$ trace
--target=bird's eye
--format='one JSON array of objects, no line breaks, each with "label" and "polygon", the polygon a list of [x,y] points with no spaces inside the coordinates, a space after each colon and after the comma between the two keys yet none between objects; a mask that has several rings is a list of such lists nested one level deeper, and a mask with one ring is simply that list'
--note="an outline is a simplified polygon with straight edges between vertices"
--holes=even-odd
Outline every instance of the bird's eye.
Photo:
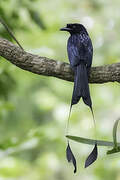
[{"label": "bird's eye", "polygon": [[73,28],[75,29],[76,27],[74,24]]}]

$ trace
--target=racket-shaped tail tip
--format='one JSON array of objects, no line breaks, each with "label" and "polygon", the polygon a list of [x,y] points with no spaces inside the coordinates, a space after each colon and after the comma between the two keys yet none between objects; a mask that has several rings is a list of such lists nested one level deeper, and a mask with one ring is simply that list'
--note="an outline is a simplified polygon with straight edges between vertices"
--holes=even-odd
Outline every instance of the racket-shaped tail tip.
[{"label": "racket-shaped tail tip", "polygon": [[96,143],[93,150],[87,158],[85,162],[85,168],[86,168],[96,161],[98,156],[98,152],[97,143]]},{"label": "racket-shaped tail tip", "polygon": [[72,163],[74,167],[74,173],[78,172],[77,171],[76,159],[75,158],[70,147],[69,142],[68,145],[66,149],[66,157],[68,161],[68,162],[72,162]]}]

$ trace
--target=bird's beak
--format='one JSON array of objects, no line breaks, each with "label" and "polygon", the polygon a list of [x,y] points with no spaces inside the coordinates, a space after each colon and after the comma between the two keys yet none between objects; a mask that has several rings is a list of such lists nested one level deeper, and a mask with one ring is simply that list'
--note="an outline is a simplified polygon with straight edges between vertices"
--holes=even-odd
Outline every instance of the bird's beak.
[{"label": "bird's beak", "polygon": [[61,28],[60,31],[70,31],[72,29],[65,27],[63,28]]}]

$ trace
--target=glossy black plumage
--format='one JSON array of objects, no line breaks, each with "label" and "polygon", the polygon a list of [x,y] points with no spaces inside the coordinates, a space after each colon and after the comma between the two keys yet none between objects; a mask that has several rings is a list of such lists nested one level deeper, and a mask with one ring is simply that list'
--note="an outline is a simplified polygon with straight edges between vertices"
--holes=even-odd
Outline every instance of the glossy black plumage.
[{"label": "glossy black plumage", "polygon": [[91,109],[92,107],[92,102],[91,100],[89,88],[88,81],[89,72],[91,67],[93,54],[93,48],[91,40],[84,26],[80,24],[67,24],[66,31],[68,27],[68,33],[69,31],[71,35],[68,40],[67,47],[68,56],[70,63],[70,65],[73,70],[75,75],[74,78],[74,86],[72,98],[71,105],[77,104],[79,101],[81,97],[86,105],[88,105]]}]

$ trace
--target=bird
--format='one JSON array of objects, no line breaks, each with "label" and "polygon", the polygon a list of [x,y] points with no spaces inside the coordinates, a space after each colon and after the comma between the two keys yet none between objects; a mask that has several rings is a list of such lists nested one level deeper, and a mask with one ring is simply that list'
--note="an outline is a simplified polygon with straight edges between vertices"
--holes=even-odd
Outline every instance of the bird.
[{"label": "bird", "polygon": [[68,56],[70,64],[70,66],[74,73],[74,85],[71,103],[71,106],[78,103],[80,99],[81,98],[82,98],[85,104],[89,106],[92,111],[92,104],[89,87],[88,82],[88,78],[90,73],[90,69],[92,64],[93,52],[93,47],[92,42],[85,27],[81,24],[75,23],[73,24],[67,24],[67,26],[63,28],[59,29],[62,31],[66,31],[70,33],[70,36],[68,40],[67,47]]},{"label": "bird", "polygon": [[[93,110],[92,106],[92,102],[90,94],[89,85],[89,77],[92,63],[93,55],[93,47],[92,42],[88,33],[84,25],[77,23],[72,23],[65,25],[67,26],[60,29],[62,31],[66,31],[70,33],[70,36],[67,43],[67,49],[68,57],[70,64],[70,66],[74,73],[74,84],[72,96],[71,103],[68,120],[67,127],[67,134],[68,132],[68,128],[71,110],[73,105],[77,104],[80,100],[82,97],[83,102],[90,108],[92,113],[94,124],[95,127],[95,122]],[[85,168],[92,164],[97,158],[98,153],[97,148],[97,142],[96,140],[95,145],[93,150],[90,154],[86,160],[85,164]],[[75,164],[73,160],[74,158],[70,148],[69,142],[68,140],[67,155],[68,163],[70,158],[68,158],[71,154],[71,158],[74,166],[75,168]],[[69,154],[68,152],[69,149]]]}]

